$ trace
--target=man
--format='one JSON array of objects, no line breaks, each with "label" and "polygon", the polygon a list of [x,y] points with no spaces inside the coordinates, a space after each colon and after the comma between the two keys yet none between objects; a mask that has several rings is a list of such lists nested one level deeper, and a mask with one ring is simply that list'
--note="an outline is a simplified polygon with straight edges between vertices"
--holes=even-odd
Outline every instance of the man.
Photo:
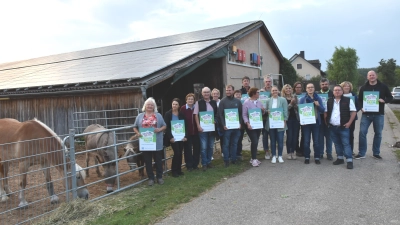
[{"label": "man", "polygon": [[215,137],[215,131],[211,132],[203,132],[203,128],[200,125],[199,115],[198,117],[199,112],[208,111],[213,111],[214,115],[214,121],[217,117],[218,110],[216,102],[210,98],[211,92],[210,88],[204,87],[202,90],[202,94],[203,98],[196,102],[193,114],[196,115],[195,118],[196,123],[199,133],[200,144],[201,158],[203,171],[207,171],[207,168],[212,168],[211,160],[213,153],[213,149]]},{"label": "man", "polygon": [[[320,127],[319,134],[319,144],[321,151],[321,159],[323,158],[324,150],[324,146],[326,146],[326,152],[328,161],[329,160],[333,160],[332,153],[332,141],[330,137],[328,126],[324,123],[322,123]],[[329,88],[329,80],[323,77],[320,81],[320,89],[321,87],[320,93],[323,94],[328,94],[328,99],[333,97],[333,93]],[[321,117],[321,118],[325,118],[322,112]],[[324,145],[324,140],[326,140],[326,145]]]},{"label": "man", "polygon": [[[231,85],[227,85],[225,89],[226,93],[226,97],[222,99],[219,105],[218,113],[219,117],[219,121],[224,130],[223,141],[223,150],[225,167],[229,167],[229,159],[233,165],[236,163],[237,155],[237,143],[240,136],[240,130],[242,122],[242,104],[240,100],[234,98],[234,87]],[[239,114],[239,128],[230,129],[226,126],[225,113],[225,109],[237,109]]]},{"label": "man", "polygon": [[[237,147],[237,154],[236,152],[237,158],[238,160],[242,160],[242,149],[243,147],[242,142],[245,130],[245,124],[243,123],[242,125],[241,123],[240,136],[238,140]],[[234,93],[234,98],[238,99],[240,102],[242,95],[242,91],[240,90],[235,90]]]},{"label": "man", "polygon": [[242,79],[242,88],[240,90],[242,95],[243,94],[247,94],[249,89],[250,89],[250,78],[248,76],[244,76]]},{"label": "man", "polygon": [[[300,157],[304,157],[304,138],[303,131],[301,128],[301,126],[299,126],[299,134],[301,134],[300,142],[300,144],[298,139],[297,138],[296,145],[296,156]],[[298,99],[298,101],[301,97],[298,96],[304,96],[303,91],[303,86],[301,82],[297,81],[298,82],[295,82],[293,86],[294,92]],[[300,135],[299,136],[300,138]]]},{"label": "man", "polygon": [[[266,129],[262,129],[263,139],[262,137],[263,146],[265,153],[265,159],[269,160],[270,158],[271,160],[271,153],[269,149],[269,145],[268,140],[269,133]],[[264,92],[266,91],[271,92],[272,84],[272,80],[270,75],[265,75],[264,78],[264,88],[260,89],[260,92]],[[267,119],[268,119],[268,116],[263,116],[263,124],[265,124]]]},{"label": "man", "polygon": [[355,118],[356,114],[356,108],[354,103],[347,97],[343,96],[343,90],[340,85],[336,85],[333,90],[334,98],[330,98],[327,103],[327,107],[324,114],[325,122],[328,126],[330,135],[332,140],[335,145],[337,156],[337,160],[332,165],[337,165],[344,164],[344,157],[346,157],[347,165],[347,169],[353,169],[352,155],[352,151],[350,143],[350,127]]},{"label": "man", "polygon": [[[393,98],[389,89],[388,86],[378,80],[375,71],[372,70],[367,73],[367,81],[360,89],[358,97],[358,102],[362,112],[362,115],[360,123],[359,142],[359,153],[355,157],[355,159],[361,159],[365,158],[366,153],[367,149],[367,135],[369,126],[373,123],[374,132],[373,147],[372,146],[373,154],[374,159],[383,159],[380,155],[380,148],[382,137],[382,132],[384,124],[384,110],[385,104],[391,102]],[[363,100],[365,91],[379,91],[379,112],[368,112],[364,110]]]}]

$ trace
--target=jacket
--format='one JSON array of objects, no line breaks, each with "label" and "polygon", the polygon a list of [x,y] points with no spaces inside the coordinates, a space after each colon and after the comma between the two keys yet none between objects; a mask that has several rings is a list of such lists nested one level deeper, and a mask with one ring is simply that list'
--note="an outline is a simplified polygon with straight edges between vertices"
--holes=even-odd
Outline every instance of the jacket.
[{"label": "jacket", "polygon": [[362,114],[371,115],[375,115],[379,114],[383,115],[384,114],[384,110],[385,103],[386,103],[390,103],[393,99],[393,97],[387,85],[386,85],[378,80],[377,79],[377,84],[373,85],[370,85],[368,80],[362,87],[361,87],[359,92],[358,99],[358,104],[361,110],[363,107],[363,97],[364,91],[379,91],[379,98],[383,99],[386,102],[384,103],[379,103],[379,112],[365,112]]},{"label": "jacket", "polygon": [[[282,97],[278,97],[277,102],[277,108],[282,108],[283,110],[284,120],[287,121],[288,119],[288,106],[287,101],[286,99]],[[267,100],[266,104],[266,108],[267,112],[268,112],[268,110],[272,109],[273,98],[271,96],[271,98]],[[265,123],[265,128],[268,132],[269,130],[269,119],[267,119]],[[287,130],[287,126],[286,123],[284,128],[278,128],[278,132],[279,132]],[[270,115],[268,113],[266,114]]]},{"label": "jacket", "polygon": [[[159,132],[157,133],[156,134],[156,150],[163,150],[163,132]],[[138,129],[142,127],[142,123],[145,113],[140,113],[136,118],[134,123],[133,126]],[[166,124],[161,114],[160,113],[156,113],[157,123],[157,128],[161,128],[162,126],[166,126]]]},{"label": "jacket", "polygon": [[[167,126],[165,133],[165,136],[164,145],[167,146],[170,144],[170,139],[174,138],[173,137],[171,129],[172,113],[172,109],[168,111],[167,111],[164,116],[164,120]],[[178,119],[181,120],[185,120],[185,116],[182,112],[178,111]],[[187,124],[185,121],[185,138],[187,134]]]},{"label": "jacket", "polygon": [[[340,125],[342,126],[347,123],[350,119],[351,115],[350,114],[350,98],[343,96],[342,95],[340,102],[339,101],[340,107]],[[335,100],[334,98],[330,98],[327,102],[327,113],[326,124],[330,125],[330,120],[332,113],[333,109],[333,105]]]},{"label": "jacket", "polygon": [[312,98],[307,94],[299,100],[299,104],[310,103],[314,103],[314,100],[317,100],[319,104],[319,107],[316,107],[314,104],[315,115],[316,119],[316,123],[317,125],[321,125],[322,120],[321,115],[322,114],[325,112],[325,109],[323,105],[322,100],[318,95],[319,94],[314,93]]}]

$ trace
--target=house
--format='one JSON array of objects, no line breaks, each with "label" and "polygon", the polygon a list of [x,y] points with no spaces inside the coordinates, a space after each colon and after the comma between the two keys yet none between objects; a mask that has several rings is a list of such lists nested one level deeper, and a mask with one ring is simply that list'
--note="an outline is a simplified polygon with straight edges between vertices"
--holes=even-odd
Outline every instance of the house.
[{"label": "house", "polygon": [[300,54],[294,54],[289,60],[299,76],[302,77],[307,80],[311,79],[313,77],[319,76],[323,76],[327,75],[321,70],[321,64],[319,60],[318,59],[314,60],[306,60],[304,51],[300,51]]},{"label": "house", "polygon": [[[68,130],[74,127],[74,114],[78,112],[132,108],[140,109],[145,99],[153,96],[160,108],[161,113],[171,107],[171,100],[175,97],[185,100],[185,95],[192,92],[199,96],[201,87],[206,86],[219,89],[222,94],[225,84],[232,84],[236,88],[241,88],[241,77],[246,76],[251,77],[251,86],[263,86],[262,78],[263,74],[275,74],[279,73],[283,57],[267,28],[261,20],[243,23],[140,41],[91,49],[0,64],[0,118],[14,118],[21,121],[29,120],[35,117],[42,121],[54,130],[58,134],[67,134]],[[119,120],[119,124],[131,124],[135,121],[126,118]]]}]

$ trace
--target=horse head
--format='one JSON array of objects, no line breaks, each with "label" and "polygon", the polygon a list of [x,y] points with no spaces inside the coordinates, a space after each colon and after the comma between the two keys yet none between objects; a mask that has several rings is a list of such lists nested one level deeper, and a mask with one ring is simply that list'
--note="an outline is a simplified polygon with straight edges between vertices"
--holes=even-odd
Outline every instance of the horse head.
[{"label": "horse head", "polygon": [[128,143],[124,148],[125,153],[124,156],[124,157],[128,157],[127,159],[127,163],[130,167],[131,170],[137,168],[137,157],[133,156],[140,153],[139,149],[138,136],[137,137],[136,135],[131,137]]},{"label": "horse head", "polygon": [[[76,172],[76,183],[78,188],[77,190],[77,194],[79,198],[88,199],[89,197],[89,193],[86,187],[81,187],[85,185],[85,181],[86,175],[81,167],[77,164],[75,164]],[[80,187],[82,188],[79,188]]]}]

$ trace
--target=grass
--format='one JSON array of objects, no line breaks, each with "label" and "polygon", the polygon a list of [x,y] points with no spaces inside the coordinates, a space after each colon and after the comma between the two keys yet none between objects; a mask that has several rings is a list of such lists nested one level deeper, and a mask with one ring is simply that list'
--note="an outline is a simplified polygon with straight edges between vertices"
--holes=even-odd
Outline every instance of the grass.
[{"label": "grass", "polygon": [[400,120],[400,110],[392,110],[398,120],[399,122]]},{"label": "grass", "polygon": [[[173,210],[178,208],[180,204],[188,202],[230,177],[234,176],[250,168],[248,161],[250,157],[249,151],[243,151],[243,161],[239,164],[233,165],[231,164],[228,168],[224,168],[222,159],[215,159],[212,163],[216,167],[203,172],[201,169],[196,171],[188,172],[183,168],[184,176],[177,178],[170,176],[166,176],[164,185],[160,185],[156,184],[152,187],[147,187],[147,182],[135,188],[132,188],[99,201],[76,204],[76,207],[82,207],[82,210],[76,209],[70,209],[66,210],[65,207],[72,207],[68,204],[64,204],[69,206],[60,207],[52,216],[47,217],[45,222],[40,224],[105,224],[109,225],[116,224],[120,225],[129,224],[152,224],[166,217]],[[64,217],[66,211],[73,211],[77,212],[81,211],[86,212],[81,215],[68,215],[72,219],[68,221],[65,219],[60,220],[59,216]]]},{"label": "grass", "polygon": [[394,152],[397,157],[398,161],[400,161],[400,149],[396,149]]}]

